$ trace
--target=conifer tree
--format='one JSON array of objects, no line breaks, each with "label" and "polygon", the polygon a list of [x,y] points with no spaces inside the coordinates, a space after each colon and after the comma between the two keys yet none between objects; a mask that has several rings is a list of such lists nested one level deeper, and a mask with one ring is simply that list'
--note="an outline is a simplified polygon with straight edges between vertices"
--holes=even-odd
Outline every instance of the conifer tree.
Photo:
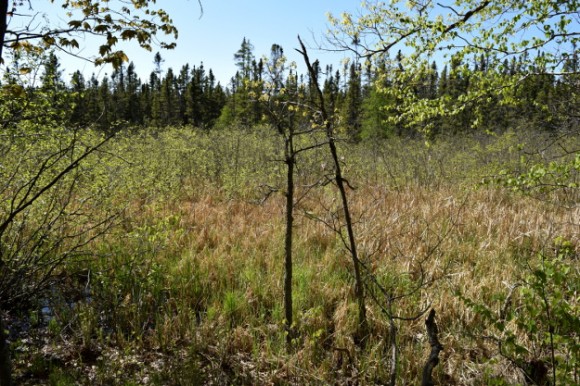
[{"label": "conifer tree", "polygon": [[207,102],[206,115],[204,121],[204,127],[213,127],[226,103],[227,97],[225,92],[219,82],[216,85],[216,80],[212,70],[210,68],[207,78],[207,86],[205,92]]},{"label": "conifer tree", "polygon": [[125,69],[123,63],[119,67],[115,68],[111,76],[111,97],[112,101],[111,106],[111,114],[113,122],[119,122],[125,119],[126,109],[127,111],[126,102],[127,98],[125,86]]},{"label": "conifer tree", "polygon": [[100,114],[97,118],[98,125],[103,131],[110,132],[113,121],[112,110],[112,99],[110,83],[106,73],[99,86],[98,91],[98,103]]},{"label": "conifer tree", "polygon": [[164,79],[163,80],[161,86],[160,102],[161,110],[161,122],[163,126],[177,125],[180,121],[179,108],[179,98],[177,94],[176,80],[172,68],[169,68]]},{"label": "conifer tree", "polygon": [[244,37],[240,48],[234,55],[235,63],[239,70],[242,79],[250,79],[252,70],[252,65],[255,61],[254,52],[254,47],[249,40]]},{"label": "conifer tree", "polygon": [[396,103],[391,94],[384,92],[394,86],[388,75],[392,70],[387,70],[387,65],[386,60],[381,60],[373,66],[374,69],[369,76],[369,81],[371,85],[368,92],[368,96],[364,99],[362,108],[363,112],[363,124],[361,136],[364,138],[382,138],[391,136],[397,133],[394,125],[388,122],[388,117],[396,113],[395,110]]},{"label": "conifer tree", "polygon": [[141,84],[139,95],[139,104],[141,108],[142,114],[142,123],[146,126],[153,124],[153,114],[152,110],[153,94],[151,87],[151,82],[146,82]]},{"label": "conifer tree", "polygon": [[71,95],[72,101],[72,110],[70,120],[72,123],[80,126],[83,125],[83,126],[87,124],[88,112],[87,100],[85,95],[86,83],[84,78],[81,72],[77,70],[72,75],[70,84],[71,84],[70,92],[73,94]]},{"label": "conifer tree", "polygon": [[164,123],[163,120],[163,110],[161,92],[161,81],[157,72],[153,71],[150,75],[149,80],[149,92],[148,92],[150,111],[150,123],[155,126],[162,127]]},{"label": "conifer tree", "polygon": [[85,109],[86,111],[84,119],[84,123],[88,125],[96,124],[98,119],[103,111],[100,106],[99,97],[99,81],[94,73],[93,73],[86,86],[84,101],[85,101]]},{"label": "conifer tree", "polygon": [[326,100],[329,106],[329,110],[334,111],[342,105],[341,101],[340,78],[341,80],[340,72],[337,70],[335,74],[332,65],[327,65],[325,70],[326,76],[322,88],[323,93]]},{"label": "conifer tree", "polygon": [[186,113],[191,124],[195,127],[202,127],[204,123],[203,114],[204,116],[204,93],[205,71],[202,64],[199,68],[195,67],[193,68],[192,73],[191,80],[188,86],[187,93],[187,106]]},{"label": "conifer tree", "polygon": [[70,107],[71,102],[65,92],[66,87],[62,75],[61,65],[59,59],[52,50],[43,61],[43,72],[41,76],[41,85],[40,92],[36,93],[36,97],[43,99],[49,102],[48,106],[49,110],[40,112],[39,116],[43,116],[50,120],[55,118],[62,120],[68,119],[69,115]]},{"label": "conifer tree", "polygon": [[179,118],[180,124],[186,125],[190,124],[190,120],[187,111],[187,104],[188,88],[191,81],[191,76],[189,64],[182,65],[182,67],[177,78],[176,85],[178,98],[179,102]]},{"label": "conifer tree", "polygon": [[426,98],[431,99],[436,98],[438,93],[439,75],[437,67],[437,64],[434,60],[431,65],[430,70],[428,76],[428,82],[427,87]]},{"label": "conifer tree", "polygon": [[135,66],[133,62],[130,62],[126,71],[126,84],[125,97],[126,99],[125,104],[126,108],[123,117],[127,121],[137,125],[142,125],[144,112],[142,109],[140,95],[139,95],[141,86],[140,81],[135,71]]},{"label": "conifer tree", "polygon": [[344,124],[345,124],[348,137],[352,140],[360,140],[362,124],[361,122],[362,118],[362,87],[360,75],[360,69],[355,63],[351,63],[349,70],[349,74],[345,98],[344,109]]},{"label": "conifer tree", "polygon": [[256,62],[253,51],[253,45],[244,36],[240,49],[234,54],[234,58],[238,71],[231,81],[231,94],[228,105],[224,111],[220,120],[222,125],[229,125],[236,121],[246,128],[255,124],[261,119],[257,101],[260,95],[261,81],[263,66],[260,62]]}]

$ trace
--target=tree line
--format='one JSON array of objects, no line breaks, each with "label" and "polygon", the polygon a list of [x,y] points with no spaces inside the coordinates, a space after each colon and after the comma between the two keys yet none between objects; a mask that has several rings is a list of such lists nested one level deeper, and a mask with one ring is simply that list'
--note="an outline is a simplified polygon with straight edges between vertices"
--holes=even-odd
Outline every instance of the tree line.
[{"label": "tree line", "polygon": [[[526,54],[499,62],[484,54],[474,57],[468,62],[452,61],[441,68],[435,60],[421,68],[407,69],[404,56],[400,50],[394,58],[381,56],[368,60],[350,60],[337,67],[330,64],[324,67],[316,60],[312,68],[319,74],[325,99],[343,132],[352,140],[374,137],[456,134],[475,130],[498,131],[532,126],[549,132],[572,126],[574,118],[574,103],[569,97],[580,85],[578,52],[574,49],[562,66],[562,75],[547,73],[542,76],[527,76],[531,73],[541,73],[542,54],[533,59]],[[79,70],[74,71],[69,80],[64,79],[59,59],[54,52],[43,56],[39,87],[30,86],[25,94],[28,99],[48,96],[52,106],[66,122],[78,127],[95,126],[107,132],[123,126],[141,127],[191,126],[205,129],[235,125],[247,127],[268,123],[267,107],[260,101],[270,82],[278,82],[280,89],[299,89],[299,103],[306,104],[314,98],[312,86],[308,76],[298,74],[295,66],[289,64],[280,69],[275,66],[284,56],[283,48],[274,43],[269,57],[256,58],[251,41],[244,38],[240,48],[233,56],[238,70],[225,87],[217,80],[213,72],[202,64],[195,67],[185,63],[177,73],[171,68],[163,69],[163,59],[158,52],[154,58],[154,69],[147,80],[139,79],[134,62],[123,64],[99,79],[94,73],[88,81]],[[407,92],[404,98],[422,101],[426,104],[448,100],[460,101],[475,88],[481,87],[482,78],[499,77],[516,79],[516,86],[509,95],[491,93],[471,101],[467,97],[459,107],[453,105],[453,112],[443,111],[422,121],[406,120],[400,91],[405,85]],[[29,75],[29,67],[15,59],[2,80],[5,85],[21,84],[21,75]],[[421,72],[407,77],[414,80],[403,86],[404,71]]]}]

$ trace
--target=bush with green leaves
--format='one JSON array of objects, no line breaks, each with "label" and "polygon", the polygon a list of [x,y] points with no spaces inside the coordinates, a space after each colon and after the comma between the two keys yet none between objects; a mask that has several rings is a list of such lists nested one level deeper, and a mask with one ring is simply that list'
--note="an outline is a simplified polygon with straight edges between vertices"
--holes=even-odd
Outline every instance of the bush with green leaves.
[{"label": "bush with green leaves", "polygon": [[580,290],[580,266],[576,247],[572,242],[561,237],[556,237],[551,248],[532,254],[523,262],[525,275],[512,285],[507,293],[497,293],[494,297],[498,307],[496,312],[491,304],[460,296],[469,308],[484,321],[480,331],[482,335],[496,343],[498,354],[522,372],[527,382],[534,384],[570,385],[580,383],[580,309],[577,296]]},{"label": "bush with green leaves", "polygon": [[18,134],[12,130],[0,132],[3,140],[0,150],[2,158],[0,165],[0,259],[2,267],[0,274],[0,286],[1,304],[3,308],[18,304],[38,294],[52,282],[67,261],[84,255],[88,244],[109,227],[116,216],[110,197],[115,185],[103,182],[105,170],[99,166],[97,152],[108,139],[97,133],[89,131],[80,132],[59,127],[46,127],[44,131],[26,132],[27,123],[21,123]]}]

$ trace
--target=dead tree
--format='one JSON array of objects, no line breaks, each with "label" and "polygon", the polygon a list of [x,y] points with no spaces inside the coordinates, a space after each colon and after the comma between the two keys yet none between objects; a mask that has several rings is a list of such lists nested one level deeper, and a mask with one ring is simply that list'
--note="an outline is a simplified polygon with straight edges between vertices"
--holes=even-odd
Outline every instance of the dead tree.
[{"label": "dead tree", "polygon": [[340,160],[336,144],[336,134],[334,128],[333,117],[327,112],[325,98],[319,84],[318,75],[310,61],[306,48],[299,35],[298,38],[301,48],[297,51],[302,55],[308,70],[318,103],[316,107],[320,115],[320,120],[322,125],[326,132],[327,142],[334,166],[334,182],[339,190],[344,218],[345,226],[347,231],[348,239],[347,247],[351,255],[353,266],[355,281],[355,294],[358,305],[358,317],[359,327],[357,332],[359,343],[363,343],[369,331],[366,313],[364,286],[361,270],[361,263],[358,255],[352,220],[346,190],[346,186],[348,183],[343,176]]}]

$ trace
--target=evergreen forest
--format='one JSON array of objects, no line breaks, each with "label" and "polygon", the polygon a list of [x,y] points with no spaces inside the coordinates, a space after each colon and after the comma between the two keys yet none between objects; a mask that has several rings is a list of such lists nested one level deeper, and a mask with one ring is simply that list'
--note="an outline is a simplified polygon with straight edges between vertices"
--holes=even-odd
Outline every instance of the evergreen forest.
[{"label": "evergreen forest", "polygon": [[[197,65],[185,64],[178,71],[163,68],[163,58],[159,52],[152,57],[156,69],[144,80],[137,77],[135,63],[122,64],[109,75],[87,79],[77,70],[66,80],[54,50],[44,56],[13,60],[2,81],[7,86],[24,82],[35,85],[27,90],[30,101],[50,95],[62,120],[72,127],[92,127],[107,133],[125,129],[183,127],[207,130],[234,127],[250,128],[269,124],[267,108],[260,97],[270,92],[274,81],[279,89],[299,88],[299,104],[313,101],[314,94],[308,74],[298,74],[292,64],[281,65],[285,50],[274,42],[271,52],[258,57],[250,41],[244,38],[238,51],[231,55],[238,69],[226,85],[219,84],[211,69],[206,69],[202,63]],[[413,97],[425,101],[447,98],[460,99],[481,86],[479,80],[487,76],[513,79],[518,84],[509,96],[488,95],[485,99],[468,100],[458,113],[440,114],[435,120],[407,122],[403,119],[393,120],[400,115],[400,100],[383,90],[397,87],[400,72],[405,72],[401,50],[393,60],[382,58],[375,60],[348,60],[337,68],[315,62],[315,68],[326,100],[347,140],[353,142],[373,138],[436,138],[439,134],[443,136],[491,132],[501,134],[507,131],[524,132],[531,129],[550,134],[573,127],[576,123],[576,101],[569,97],[577,88],[580,63],[579,52],[574,45],[571,56],[562,63],[562,77],[551,73],[530,78],[529,73],[546,71],[525,55],[505,60],[497,66],[491,66],[485,53],[463,63],[456,61],[446,65],[432,61],[427,68],[417,69],[412,86]],[[39,72],[28,73],[32,62],[36,63]],[[479,82],[470,83],[472,76]]]}]

